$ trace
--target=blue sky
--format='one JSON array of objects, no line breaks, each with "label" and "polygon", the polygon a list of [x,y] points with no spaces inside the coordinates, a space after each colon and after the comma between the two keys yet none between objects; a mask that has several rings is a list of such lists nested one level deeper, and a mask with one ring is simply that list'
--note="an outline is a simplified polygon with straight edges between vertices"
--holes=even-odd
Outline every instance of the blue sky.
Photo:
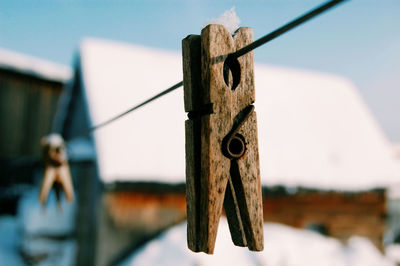
[{"label": "blue sky", "polygon": [[[205,20],[216,17],[234,6],[243,26],[253,27],[255,39],[260,37],[317,5],[325,2],[320,0],[255,0],[215,1],[177,0],[173,1],[159,0],[140,1],[126,0],[0,0],[0,47],[71,65],[80,41],[85,37],[97,37],[162,48],[180,50],[181,41],[187,34],[199,34]],[[355,83],[389,138],[394,141],[400,141],[400,73],[400,0],[352,0],[263,46],[255,51],[255,61],[264,63],[329,72],[345,76]]]}]

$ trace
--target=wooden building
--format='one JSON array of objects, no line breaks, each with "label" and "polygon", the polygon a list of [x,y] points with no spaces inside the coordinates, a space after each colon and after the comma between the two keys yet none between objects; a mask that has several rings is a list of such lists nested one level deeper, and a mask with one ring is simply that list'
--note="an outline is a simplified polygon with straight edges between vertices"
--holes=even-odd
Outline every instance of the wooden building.
[{"label": "wooden building", "polygon": [[39,157],[41,154],[40,145],[40,138],[45,135],[51,132],[53,121],[57,106],[57,102],[66,83],[71,77],[71,69],[57,64],[17,53],[0,49],[0,124],[1,128],[0,147],[0,156],[1,160],[10,159],[23,156],[28,156]]},{"label": "wooden building", "polygon": [[[15,212],[15,202],[14,198],[18,196],[13,194],[13,190],[8,188],[13,184],[32,182],[32,168],[40,158],[41,154],[40,140],[42,136],[50,133],[57,107],[57,102],[66,83],[71,77],[71,69],[54,63],[0,48],[0,198],[2,212]],[[6,199],[12,197],[11,202]]]},{"label": "wooden building", "polygon": [[[258,120],[260,161],[264,200],[264,220],[284,223],[297,227],[307,227],[345,240],[352,235],[366,236],[380,248],[385,229],[386,201],[385,189],[398,180],[400,176],[398,165],[393,158],[389,143],[361,98],[353,84],[344,78],[328,74],[255,64],[256,100],[255,104]],[[83,254],[78,260],[79,265],[108,265],[116,262],[148,238],[169,226],[185,219],[185,193],[184,123],[186,116],[183,107],[183,90],[178,90],[94,132],[91,136],[71,141],[69,145],[71,160],[77,162],[83,158],[91,163],[91,171],[77,177],[77,185],[90,204],[77,217],[85,216],[89,225],[85,225],[86,235],[80,243],[91,243],[89,256],[78,249]],[[103,40],[88,39],[82,42],[75,70],[75,78],[61,111],[58,122],[60,130],[67,139],[80,134],[91,126],[99,124],[182,80],[181,54],[177,53]],[[97,194],[97,182],[105,183],[102,194]]]}]

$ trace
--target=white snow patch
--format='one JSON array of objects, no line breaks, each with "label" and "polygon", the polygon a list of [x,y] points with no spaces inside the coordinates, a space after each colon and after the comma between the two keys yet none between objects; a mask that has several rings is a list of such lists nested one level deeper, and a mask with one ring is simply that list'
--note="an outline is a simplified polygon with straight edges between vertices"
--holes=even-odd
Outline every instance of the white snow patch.
[{"label": "white snow patch", "polygon": [[20,239],[18,228],[19,228],[18,220],[16,217],[8,216],[0,216],[0,265],[11,265],[15,266],[24,265],[23,261],[18,252],[19,239]]},{"label": "white snow patch", "polygon": [[157,239],[149,243],[120,265],[122,266],[179,265],[257,265],[280,266],[362,266],[392,266],[396,265],[383,256],[366,238],[354,237],[349,240],[348,246],[341,244],[338,240],[320,235],[313,232],[291,228],[280,224],[267,223],[264,227],[265,245],[264,252],[251,252],[246,248],[240,248],[233,245],[230,235],[226,219],[222,219],[219,226],[214,255],[207,255],[203,253],[195,253],[189,250],[186,245],[186,223],[173,227]]},{"label": "white snow patch", "polygon": [[394,262],[400,264],[400,245],[398,244],[390,244],[392,245],[387,245],[385,248],[385,252],[386,256]]},{"label": "white snow patch", "polygon": [[55,194],[52,190],[49,195],[47,205],[45,211],[43,210],[41,205],[39,202],[39,195],[37,189],[32,189],[31,191],[26,193],[19,203],[19,215],[21,218],[21,225],[26,235],[39,235],[43,234],[48,235],[64,235],[72,233],[74,229],[75,215],[75,207],[74,203],[68,203],[64,198],[62,201],[62,211],[60,212],[57,207]]},{"label": "white snow patch", "polygon": [[283,184],[289,186],[305,186],[332,189],[358,190],[384,186],[399,183],[400,170],[391,153],[391,145],[382,131],[368,108],[363,101],[356,87],[348,80],[338,76],[307,71],[261,65],[255,65],[256,99],[255,105],[258,118],[260,164],[262,176],[267,184]]},{"label": "white snow patch", "polygon": [[75,264],[76,250],[77,246],[75,240],[68,240],[60,241],[42,238],[30,238],[28,237],[22,240],[21,250],[26,254],[30,256],[39,256],[43,254],[48,256],[38,263],[37,266],[51,266],[55,265],[60,266],[69,266]]},{"label": "white snow patch", "polygon": [[210,24],[218,24],[222,25],[233,35],[238,28],[239,28],[240,20],[235,11],[235,6],[230,9],[225,11],[220,17],[206,20],[204,24],[204,27]]},{"label": "white snow patch", "polygon": [[366,238],[361,237],[357,236],[354,236],[348,240],[348,244],[347,246],[345,256],[346,254],[347,264],[345,265],[364,266],[382,266],[397,265],[393,261],[387,258]]},{"label": "white snow patch", "polygon": [[[157,181],[161,176],[165,182],[181,182],[185,180],[184,135],[184,121],[187,117],[183,108],[183,90],[181,88],[145,106],[117,121],[94,132],[99,165],[100,175],[105,181],[112,181],[117,178],[124,179],[137,179],[151,181]],[[84,86],[87,96],[90,115],[94,125],[101,123],[112,117],[153,96],[182,80],[182,65],[179,53],[170,52],[109,41],[86,39],[81,46],[81,60]]]},{"label": "white snow patch", "polygon": [[15,52],[0,48],[0,68],[3,68],[28,74],[47,79],[61,82],[65,82],[72,78],[72,69],[69,67],[54,63],[49,61],[34,57]]},{"label": "white snow patch", "polygon": [[61,146],[64,144],[64,140],[61,135],[54,133],[53,133],[46,136],[42,137],[41,142],[42,146],[47,145],[54,147]]}]

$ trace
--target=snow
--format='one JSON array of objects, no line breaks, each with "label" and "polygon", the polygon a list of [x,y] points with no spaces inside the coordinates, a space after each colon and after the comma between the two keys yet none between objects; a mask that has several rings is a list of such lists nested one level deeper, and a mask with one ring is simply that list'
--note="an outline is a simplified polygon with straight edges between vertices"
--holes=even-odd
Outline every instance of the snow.
[{"label": "snow", "polygon": [[46,212],[43,212],[38,199],[38,192],[36,188],[33,188],[25,194],[19,202],[18,217],[0,217],[0,265],[26,265],[22,259],[22,254],[29,260],[38,261],[34,265],[41,266],[59,265],[61,266],[74,265],[74,261],[76,257],[76,242],[72,237],[74,230],[74,222],[75,218],[74,205],[63,202],[63,212],[58,212],[54,193],[50,193]]},{"label": "snow", "polygon": [[45,258],[35,265],[40,266],[53,266],[51,265],[65,266],[74,265],[74,263],[76,252],[77,243],[73,240],[60,241],[43,238],[28,238],[23,239],[21,245],[21,249],[24,254],[29,254],[29,256],[39,256],[45,254]]},{"label": "snow", "polygon": [[400,264],[400,245],[398,244],[390,244],[392,245],[387,245],[385,248],[385,253],[388,258],[397,263]]},{"label": "snow", "polygon": [[[186,115],[183,111],[183,94],[181,88],[138,110],[95,132],[96,149],[98,153],[100,176],[106,180],[135,178],[140,180],[157,181],[160,177],[169,182],[182,182],[184,178],[184,122]],[[178,53],[173,53],[141,47],[137,47],[108,41],[95,41],[90,39],[83,42],[80,55],[85,89],[92,121],[96,125],[124,111],[182,80],[180,57]]]},{"label": "snow", "polygon": [[400,143],[394,143],[392,146],[392,148],[394,156],[400,165]]},{"label": "snow", "polygon": [[[400,176],[399,165],[393,158],[392,148],[352,83],[343,77],[323,73],[257,64],[255,68],[256,98],[255,104],[258,122],[261,180],[263,185],[307,186],[328,189],[356,190],[373,188],[398,182]],[[107,126],[94,132],[100,175],[105,182],[120,180],[152,181],[172,183],[185,182],[184,122],[187,118],[183,106],[183,89],[181,88]],[[96,125],[124,111],[182,80],[182,66],[180,53],[103,40],[87,39],[80,45],[80,61],[84,87],[92,123]]]},{"label": "snow", "polygon": [[222,25],[233,35],[238,28],[239,28],[240,20],[236,13],[235,8],[236,7],[232,7],[231,9],[225,11],[220,17],[212,19],[208,19],[204,24],[204,26],[206,26],[210,24],[218,24]]},{"label": "snow", "polygon": [[42,146],[47,145],[54,147],[61,146],[64,144],[64,140],[61,135],[54,133],[53,133],[46,136],[42,137],[41,142]]},{"label": "snow", "polygon": [[323,188],[364,189],[397,183],[400,175],[400,169],[392,157],[391,146],[366,106],[354,85],[347,80],[341,77],[313,72],[262,66],[256,66],[256,86],[257,90],[256,109],[258,116],[260,155],[262,176],[272,184],[282,183],[289,186],[303,185],[312,187],[317,186]]},{"label": "snow", "polygon": [[361,237],[353,237],[349,240],[347,245],[341,244],[338,240],[309,231],[291,228],[280,224],[268,223],[264,225],[265,246],[263,252],[251,252],[247,249],[234,246],[231,240],[226,219],[222,219],[219,226],[214,255],[191,252],[186,246],[186,222],[170,229],[157,239],[150,242],[121,264],[121,266],[180,265],[257,265],[280,266],[350,266],[394,266],[395,264],[381,254],[369,240]]},{"label": "snow", "polygon": [[0,48],[0,68],[7,69],[35,76],[41,78],[63,82],[68,81],[72,76],[72,71],[70,67],[65,66],[41,59],[19,53]]},{"label": "snow", "polygon": [[75,218],[75,204],[68,203],[64,198],[61,203],[62,211],[60,212],[57,206],[55,194],[53,191],[49,194],[47,205],[44,211],[39,201],[39,193],[37,189],[33,189],[26,193],[20,201],[18,210],[21,221],[21,226],[25,234],[30,235],[53,235],[58,236],[71,234],[75,228],[74,224]]},{"label": "snow", "polygon": [[14,266],[25,265],[22,260],[18,252],[19,236],[18,226],[19,226],[17,218],[10,216],[0,216],[0,261],[1,265],[12,265]]}]

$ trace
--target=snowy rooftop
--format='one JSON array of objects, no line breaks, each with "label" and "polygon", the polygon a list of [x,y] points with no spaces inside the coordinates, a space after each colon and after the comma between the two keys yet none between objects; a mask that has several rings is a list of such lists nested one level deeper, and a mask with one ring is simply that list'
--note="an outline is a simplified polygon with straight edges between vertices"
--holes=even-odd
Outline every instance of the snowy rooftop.
[{"label": "snowy rooftop", "polygon": [[[400,176],[400,171],[392,156],[392,148],[385,137],[352,83],[342,77],[314,72],[256,64],[255,69],[256,93],[256,110],[258,119],[260,160],[262,184],[267,185],[309,186],[330,189],[366,189],[395,182]],[[184,122],[186,117],[183,106],[183,89],[179,89],[112,124],[94,132],[98,154],[100,174],[104,181],[109,182],[117,179],[168,182],[185,182]],[[80,53],[83,82],[93,124],[98,124],[169,87],[182,80],[181,53],[160,50],[103,40],[87,39],[81,44]]]},{"label": "snowy rooftop", "polygon": [[35,76],[36,77],[51,80],[62,82],[69,80],[72,76],[72,72],[71,68],[48,61],[30,56],[18,53],[1,48],[0,49],[0,68],[6,69]]}]

